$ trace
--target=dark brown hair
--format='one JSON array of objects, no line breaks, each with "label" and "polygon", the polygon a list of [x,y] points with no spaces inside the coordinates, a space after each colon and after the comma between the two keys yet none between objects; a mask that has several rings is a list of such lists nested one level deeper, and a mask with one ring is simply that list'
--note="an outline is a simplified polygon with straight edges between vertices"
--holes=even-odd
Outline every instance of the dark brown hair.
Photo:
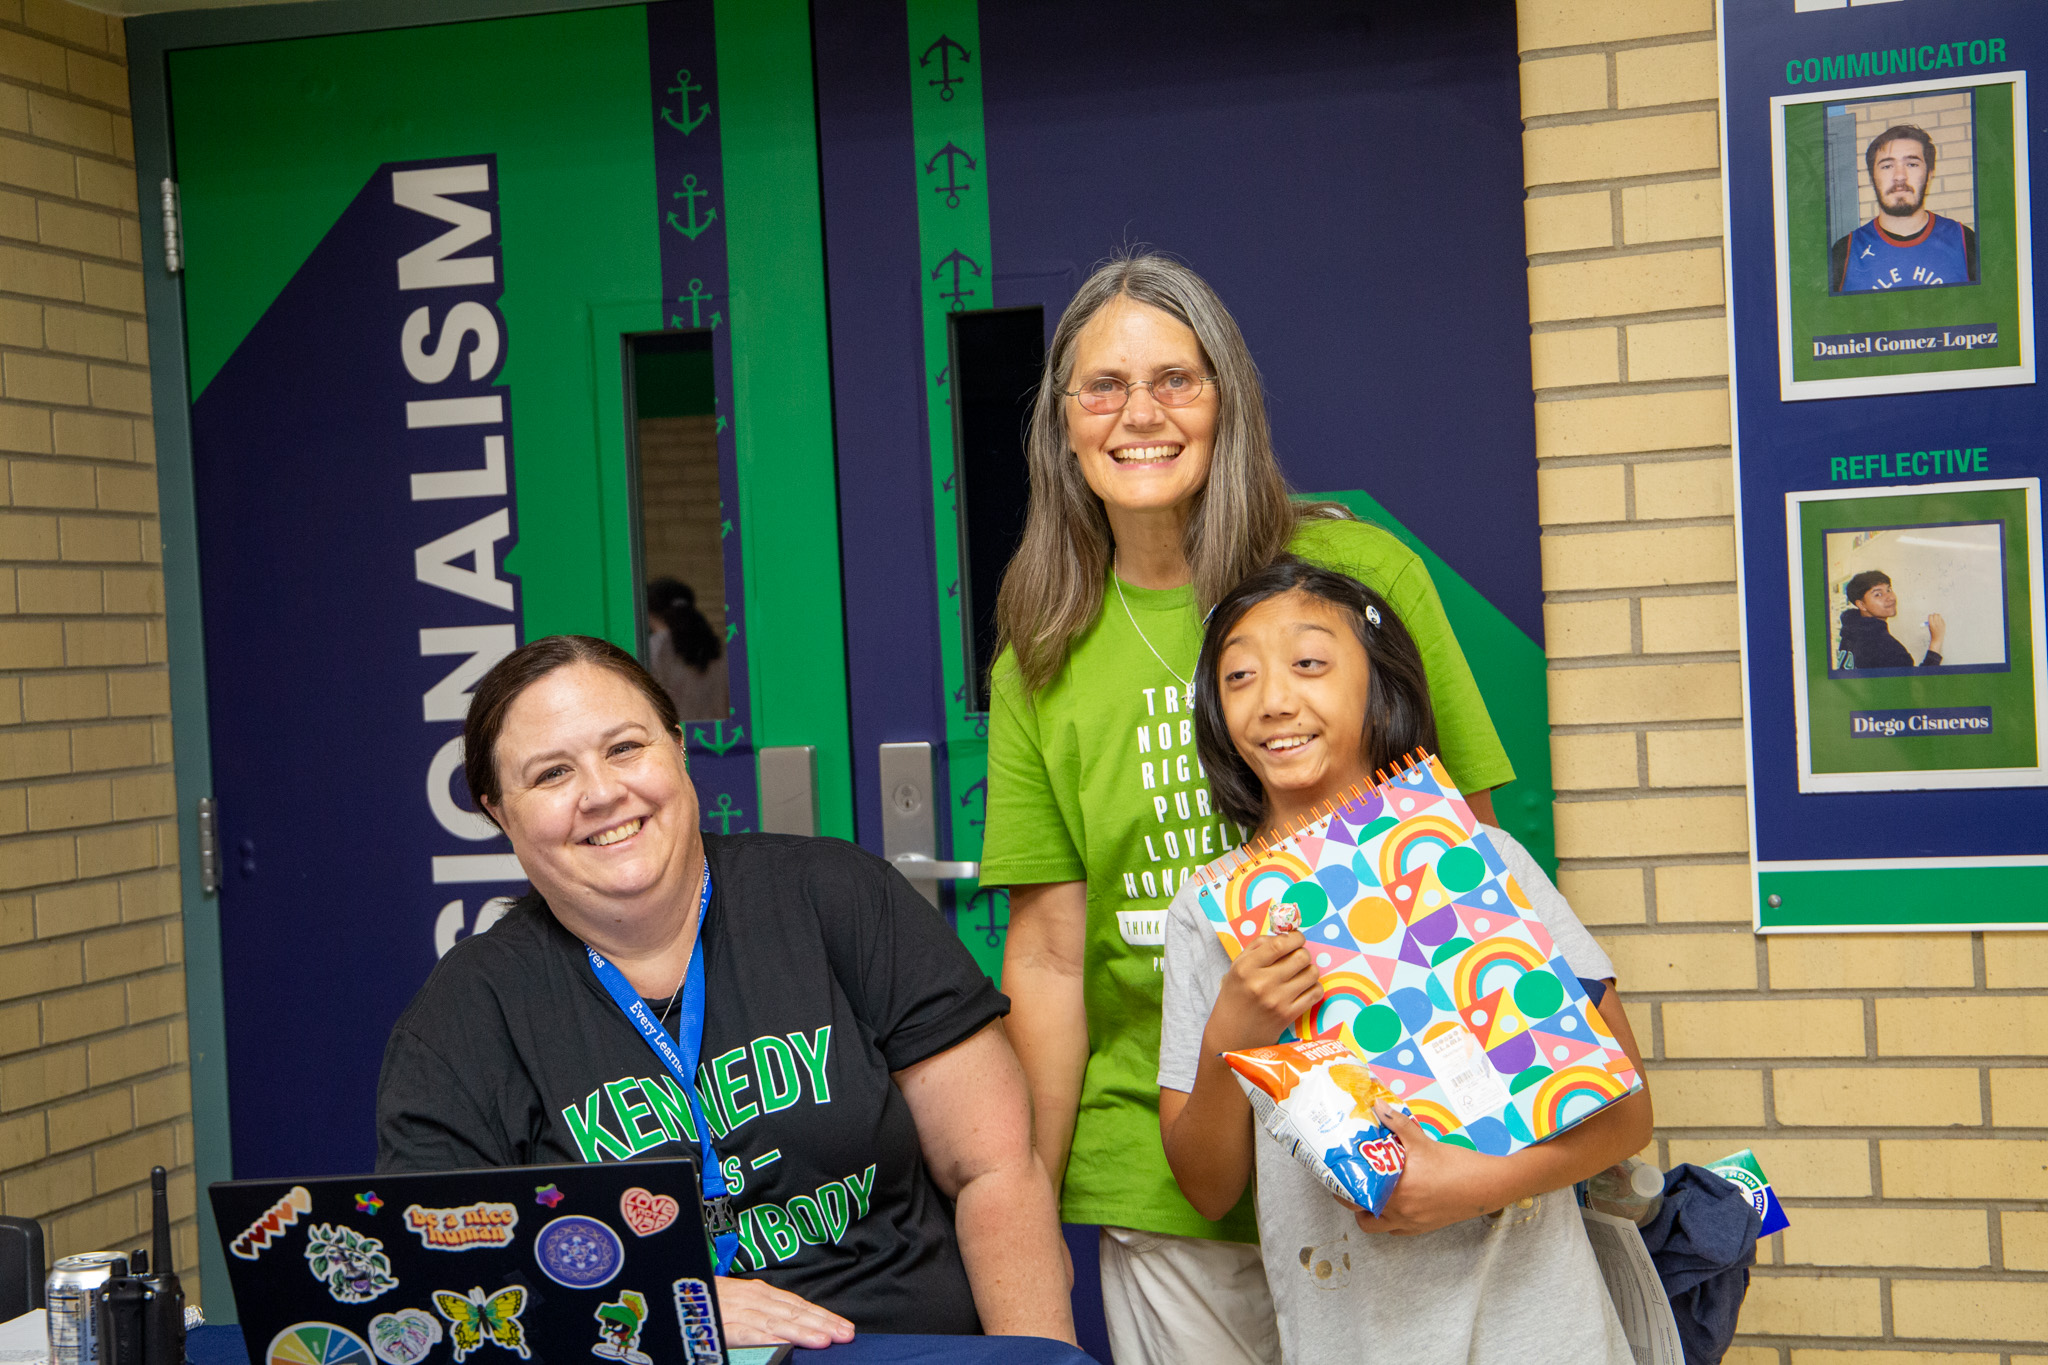
[{"label": "dark brown hair", "polygon": [[1930,179],[1935,172],[1937,159],[1935,144],[1930,134],[1915,125],[1901,124],[1888,128],[1876,136],[1868,145],[1866,151],[1866,168],[1874,183],[1875,177],[1875,164],[1880,150],[1889,143],[1902,140],[1916,141],[1922,146],[1928,174]]},{"label": "dark brown hair", "polygon": [[613,672],[636,687],[654,709],[665,731],[680,737],[681,729],[675,705],[667,692],[633,656],[608,641],[586,635],[554,635],[522,645],[493,666],[476,685],[463,730],[465,779],[477,811],[497,824],[487,804],[502,801],[501,785],[495,765],[495,747],[511,706],[524,691],[556,670],[575,664],[587,664]]},{"label": "dark brown hair", "polygon": [[1198,757],[1208,776],[1216,805],[1228,818],[1252,832],[1262,824],[1268,802],[1261,782],[1234,745],[1222,708],[1217,675],[1220,653],[1235,627],[1253,606],[1296,589],[1338,607],[1346,616],[1367,655],[1371,672],[1366,708],[1363,757],[1367,771],[1398,766],[1402,756],[1418,748],[1436,751],[1437,737],[1424,663],[1413,638],[1383,596],[1356,580],[1287,555],[1243,580],[1224,596],[1208,619],[1195,678],[1195,732]]}]

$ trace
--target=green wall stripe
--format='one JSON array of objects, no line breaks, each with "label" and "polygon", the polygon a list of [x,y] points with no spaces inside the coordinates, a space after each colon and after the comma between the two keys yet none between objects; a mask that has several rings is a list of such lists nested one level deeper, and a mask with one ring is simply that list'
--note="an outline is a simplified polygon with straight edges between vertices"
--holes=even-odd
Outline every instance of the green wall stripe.
[{"label": "green wall stripe", "polygon": [[[2048,865],[1990,866],[1950,866],[1945,867],[1868,869],[1807,869],[1759,872],[1757,922],[1759,932],[1804,928],[1876,929],[1992,927],[2048,929]],[[1771,895],[1779,896],[1779,906],[1769,905]]]},{"label": "green wall stripe", "polygon": [[[995,303],[983,110],[982,57],[976,0],[908,0],[909,72],[918,217],[926,408],[932,487],[940,665],[945,717],[944,751],[951,816],[951,848],[940,856],[979,860],[985,799],[987,717],[972,710],[962,578],[953,408],[950,404],[948,314],[958,310],[991,308]],[[978,889],[974,882],[953,883],[963,939],[992,976],[999,974],[1001,950],[996,931],[972,932],[967,909]],[[996,926],[994,907],[979,917]]]},{"label": "green wall stripe", "polygon": [[799,0],[715,0],[731,310],[735,425],[755,746],[815,744],[821,833],[851,839],[854,833],[843,606],[825,296],[820,183],[808,5]]}]

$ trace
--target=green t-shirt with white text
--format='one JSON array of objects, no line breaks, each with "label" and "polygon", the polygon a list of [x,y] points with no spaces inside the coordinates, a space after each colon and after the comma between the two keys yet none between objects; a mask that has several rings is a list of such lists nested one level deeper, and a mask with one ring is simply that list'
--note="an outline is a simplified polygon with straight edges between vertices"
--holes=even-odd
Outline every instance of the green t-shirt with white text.
[{"label": "green t-shirt with white text", "polygon": [[[988,814],[980,879],[985,886],[1086,880],[1088,908],[1083,977],[1090,1050],[1062,1198],[1064,1220],[1247,1242],[1257,1240],[1249,1197],[1221,1221],[1203,1219],[1179,1194],[1157,1133],[1157,1086],[1165,913],[1182,880],[1241,841],[1245,833],[1215,810],[1196,756],[1190,694],[1181,680],[1192,679],[1202,634],[1191,587],[1155,591],[1105,583],[1104,603],[1094,622],[1075,639],[1066,665],[1037,696],[1028,696],[1007,651],[994,669],[988,752]],[[1484,790],[1511,780],[1513,772],[1421,559],[1389,532],[1356,521],[1306,521],[1288,548],[1308,561],[1357,577],[1389,601],[1417,642],[1427,669],[1442,759],[1464,791]]]}]

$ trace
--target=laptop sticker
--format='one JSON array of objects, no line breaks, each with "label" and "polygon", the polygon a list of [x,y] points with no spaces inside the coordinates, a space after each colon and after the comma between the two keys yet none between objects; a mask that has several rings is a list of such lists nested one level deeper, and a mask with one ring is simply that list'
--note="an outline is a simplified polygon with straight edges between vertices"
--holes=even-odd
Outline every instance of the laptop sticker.
[{"label": "laptop sticker", "polygon": [[381,1212],[384,1202],[373,1190],[354,1195],[356,1212],[373,1216]]},{"label": "laptop sticker", "polygon": [[648,1312],[644,1296],[636,1291],[624,1290],[617,1301],[600,1305],[594,1315],[598,1323],[599,1342],[591,1348],[591,1353],[601,1358],[620,1361],[628,1365],[652,1365],[651,1357],[638,1349],[641,1334]]},{"label": "laptop sticker", "polygon": [[279,1332],[271,1341],[265,1355],[265,1365],[376,1365],[363,1341],[345,1328],[335,1324],[319,1321],[307,1321],[294,1324]]},{"label": "laptop sticker", "polygon": [[434,1291],[431,1296],[436,1311],[452,1325],[453,1359],[458,1365],[487,1340],[524,1358],[530,1357],[519,1318],[527,1302],[527,1289],[514,1284],[486,1296],[480,1287],[472,1287],[467,1296],[444,1290]]},{"label": "laptop sticker", "polygon": [[511,1203],[478,1202],[465,1206],[446,1208],[426,1208],[416,1204],[408,1206],[403,1213],[406,1227],[419,1235],[423,1247],[432,1250],[457,1252],[481,1247],[502,1248],[513,1242],[519,1214]]},{"label": "laptop sticker", "polygon": [[572,1289],[600,1288],[616,1276],[623,1264],[623,1245],[617,1234],[602,1221],[579,1215],[560,1216],[545,1226],[534,1240],[534,1254],[543,1271],[556,1282]]},{"label": "laptop sticker", "polygon": [[311,1194],[305,1187],[294,1185],[257,1220],[233,1240],[229,1250],[238,1258],[252,1261],[287,1229],[297,1222],[301,1214],[311,1211]]},{"label": "laptop sticker", "polygon": [[536,1195],[535,1202],[550,1209],[556,1207],[565,1197],[555,1184],[551,1183],[546,1185],[535,1187]]},{"label": "laptop sticker", "polygon": [[439,1320],[420,1309],[408,1307],[392,1313],[383,1313],[371,1317],[368,1327],[372,1350],[387,1365],[417,1365],[444,1337]]},{"label": "laptop sticker", "polygon": [[688,1357],[688,1365],[723,1365],[725,1358],[719,1335],[711,1291],[704,1280],[690,1277],[675,1280],[673,1287],[678,1320]]},{"label": "laptop sticker", "polygon": [[620,1199],[621,1215],[628,1226],[638,1237],[645,1237],[664,1230],[675,1222],[680,1212],[680,1205],[674,1197],[667,1195],[656,1195],[644,1188],[635,1186],[624,1191]]},{"label": "laptop sticker", "polygon": [[342,1303],[356,1304],[368,1302],[399,1285],[380,1241],[338,1224],[309,1225],[309,1239],[305,1255],[314,1277],[326,1282],[331,1297]]}]

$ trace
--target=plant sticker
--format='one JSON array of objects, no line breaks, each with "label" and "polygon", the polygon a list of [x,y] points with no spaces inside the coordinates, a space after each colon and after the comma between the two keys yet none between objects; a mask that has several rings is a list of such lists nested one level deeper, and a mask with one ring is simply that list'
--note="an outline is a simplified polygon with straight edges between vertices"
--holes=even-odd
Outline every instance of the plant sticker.
[{"label": "plant sticker", "polygon": [[483,1344],[485,1339],[524,1358],[530,1358],[519,1317],[527,1303],[527,1289],[514,1284],[486,1296],[480,1287],[473,1287],[466,1296],[445,1290],[434,1291],[431,1296],[436,1311],[452,1325],[453,1359],[458,1365]]},{"label": "plant sticker", "polygon": [[590,1349],[592,1354],[605,1359],[621,1361],[628,1365],[652,1365],[651,1357],[638,1349],[641,1332],[648,1313],[645,1297],[637,1291],[627,1290],[621,1293],[618,1302],[600,1304],[594,1315],[598,1323],[599,1342]]},{"label": "plant sticker", "polygon": [[622,1217],[630,1229],[639,1237],[645,1237],[664,1230],[675,1222],[680,1212],[680,1205],[674,1197],[667,1195],[656,1195],[644,1188],[636,1186],[628,1189],[620,1197],[620,1208]]},{"label": "plant sticker", "polygon": [[311,1194],[305,1187],[294,1185],[254,1223],[231,1241],[230,1252],[238,1258],[252,1261],[287,1229],[297,1222],[301,1214],[311,1211]]},{"label": "plant sticker", "polygon": [[534,1254],[543,1271],[556,1282],[570,1288],[585,1289],[601,1287],[615,1277],[623,1264],[623,1245],[617,1234],[601,1221],[581,1215],[567,1215],[548,1223],[535,1238]]},{"label": "plant sticker", "polygon": [[395,1312],[375,1315],[369,1320],[368,1331],[371,1347],[377,1357],[388,1365],[416,1365],[444,1338],[441,1324],[436,1318],[420,1309],[408,1307]]},{"label": "plant sticker", "polygon": [[518,1217],[517,1209],[510,1203],[479,1202],[470,1205],[450,1208],[427,1208],[414,1204],[404,1210],[405,1227],[418,1234],[425,1249],[456,1252],[483,1247],[500,1248],[509,1245],[514,1238]]},{"label": "plant sticker", "polygon": [[722,1365],[726,1358],[720,1339],[714,1301],[709,1287],[704,1280],[692,1277],[675,1280],[673,1287],[678,1320],[687,1353],[688,1365]]},{"label": "plant sticker", "polygon": [[338,1301],[351,1304],[368,1302],[399,1285],[380,1240],[365,1236],[345,1226],[333,1224],[309,1225],[309,1240],[305,1255],[314,1276],[327,1284],[331,1296]]}]

